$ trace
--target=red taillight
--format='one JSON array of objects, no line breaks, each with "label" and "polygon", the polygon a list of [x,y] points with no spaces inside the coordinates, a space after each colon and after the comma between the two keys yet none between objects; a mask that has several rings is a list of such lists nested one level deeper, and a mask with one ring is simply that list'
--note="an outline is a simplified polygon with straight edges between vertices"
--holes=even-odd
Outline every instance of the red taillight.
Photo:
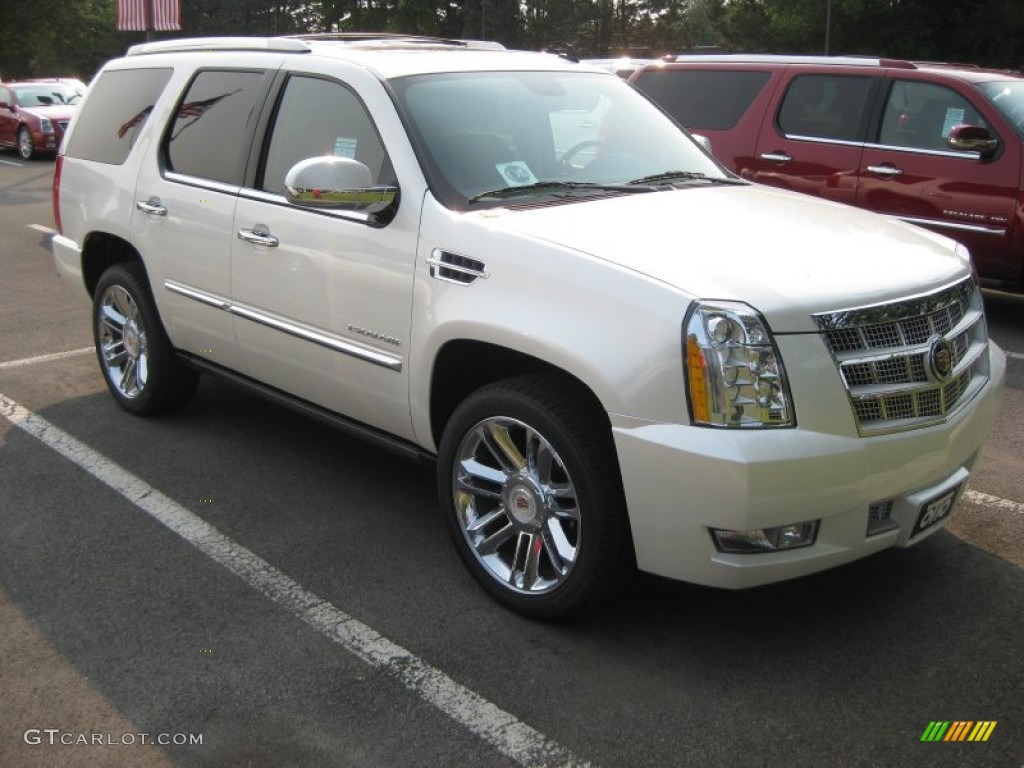
[{"label": "red taillight", "polygon": [[52,198],[54,223],[58,233],[63,234],[61,224],[59,200],[59,191],[63,160],[63,156],[58,154],[56,158],[53,182]]}]

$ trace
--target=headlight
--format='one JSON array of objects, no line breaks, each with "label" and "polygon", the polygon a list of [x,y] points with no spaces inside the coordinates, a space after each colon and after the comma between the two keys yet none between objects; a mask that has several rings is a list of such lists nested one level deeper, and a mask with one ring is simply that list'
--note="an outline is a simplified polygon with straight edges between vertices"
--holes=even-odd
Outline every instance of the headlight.
[{"label": "headlight", "polygon": [[40,125],[42,133],[52,133],[54,132],[52,124],[50,120],[45,117],[40,117]]},{"label": "headlight", "polygon": [[792,427],[795,422],[783,364],[763,318],[749,306],[735,302],[696,302],[686,322],[684,355],[691,416],[694,423],[705,426],[750,428],[757,427]]}]

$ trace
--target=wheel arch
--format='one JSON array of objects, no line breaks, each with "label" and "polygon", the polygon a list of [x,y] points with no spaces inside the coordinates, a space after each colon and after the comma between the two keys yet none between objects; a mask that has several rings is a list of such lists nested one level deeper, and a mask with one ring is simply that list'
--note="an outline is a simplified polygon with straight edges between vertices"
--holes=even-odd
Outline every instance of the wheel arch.
[{"label": "wheel arch", "polygon": [[95,232],[89,234],[85,239],[82,255],[82,279],[89,295],[93,296],[100,278],[107,269],[115,264],[126,262],[137,262],[141,264],[148,280],[148,273],[138,251],[127,241],[115,235],[103,232]]},{"label": "wheel arch", "polygon": [[570,372],[537,357],[493,343],[468,339],[456,339],[448,342],[438,351],[432,371],[430,386],[430,414],[431,434],[435,445],[439,445],[446,425],[453,412],[468,395],[487,384],[526,374],[543,374],[557,377],[574,390],[610,428],[610,422],[600,400],[591,388]]}]

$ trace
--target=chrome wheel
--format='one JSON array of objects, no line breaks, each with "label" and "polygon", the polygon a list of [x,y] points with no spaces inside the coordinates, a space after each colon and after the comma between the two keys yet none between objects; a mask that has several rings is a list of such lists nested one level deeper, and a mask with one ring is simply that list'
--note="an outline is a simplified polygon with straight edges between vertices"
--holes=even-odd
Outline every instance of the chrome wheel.
[{"label": "chrome wheel", "polygon": [[454,501],[459,525],[473,554],[491,578],[513,592],[535,595],[551,592],[567,579],[576,563],[580,545],[581,529],[577,491],[563,461],[545,437],[525,423],[509,417],[492,417],[478,423],[466,433],[458,448],[453,468]]},{"label": "chrome wheel", "polygon": [[145,325],[137,303],[123,286],[115,284],[108,287],[101,296],[97,331],[101,361],[106,375],[114,388],[126,399],[138,399],[145,390],[149,376],[149,347]]},{"label": "chrome wheel", "polygon": [[33,157],[34,151],[34,143],[30,131],[26,128],[22,127],[18,133],[18,151],[21,158],[25,160],[29,160]]}]

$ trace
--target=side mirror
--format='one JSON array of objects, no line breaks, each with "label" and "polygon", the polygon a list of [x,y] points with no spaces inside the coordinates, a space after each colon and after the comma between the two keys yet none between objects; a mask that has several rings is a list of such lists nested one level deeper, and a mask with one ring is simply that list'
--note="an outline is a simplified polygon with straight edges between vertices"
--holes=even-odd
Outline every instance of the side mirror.
[{"label": "side mirror", "polygon": [[328,156],[319,156],[300,161],[289,170],[284,181],[286,199],[292,204],[302,207],[321,208],[377,214],[391,207],[398,196],[398,187],[373,185],[371,174],[367,166],[351,158]]},{"label": "side mirror", "polygon": [[978,152],[982,158],[991,157],[998,149],[999,141],[990,134],[987,128],[979,126],[955,125],[950,131],[947,141],[948,147],[953,150]]}]

